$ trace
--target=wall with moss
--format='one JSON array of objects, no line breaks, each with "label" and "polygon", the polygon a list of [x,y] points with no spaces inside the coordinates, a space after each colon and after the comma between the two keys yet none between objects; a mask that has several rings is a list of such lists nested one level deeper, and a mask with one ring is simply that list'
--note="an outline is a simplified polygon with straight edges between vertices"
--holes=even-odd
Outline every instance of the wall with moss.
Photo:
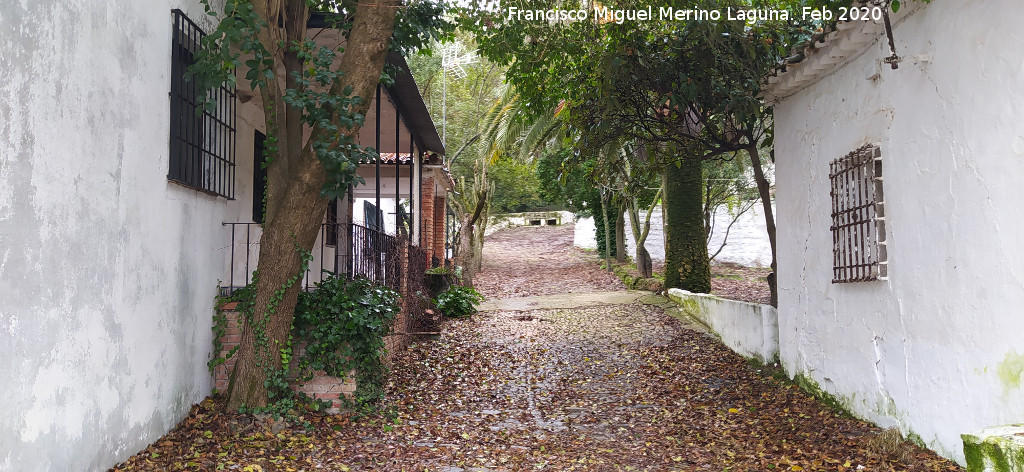
[{"label": "wall with moss", "polygon": [[775,362],[778,358],[779,346],[777,315],[775,308],[771,306],[724,299],[709,294],[696,294],[673,288],[668,290],[668,296],[679,305],[687,315],[700,321],[718,335],[724,344],[741,355],[767,363]]}]

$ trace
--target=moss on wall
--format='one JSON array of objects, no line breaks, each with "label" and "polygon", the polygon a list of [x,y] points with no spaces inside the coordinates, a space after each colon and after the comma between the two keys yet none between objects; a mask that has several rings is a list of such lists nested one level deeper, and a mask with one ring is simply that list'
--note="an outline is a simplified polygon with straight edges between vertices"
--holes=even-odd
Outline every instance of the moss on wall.
[{"label": "moss on wall", "polygon": [[[656,273],[650,278],[642,278],[634,263],[625,264],[613,265],[613,273],[621,280],[628,289],[635,290],[659,291],[662,290],[664,280],[662,276]],[[602,269],[605,264],[602,263]]]},{"label": "moss on wall", "polygon": [[853,418],[854,416],[848,406],[850,402],[845,400],[830,393],[821,388],[819,384],[813,379],[801,373],[798,373],[793,376],[793,381],[800,387],[823,403],[830,407],[835,412],[846,417]]},{"label": "moss on wall", "polygon": [[1007,353],[1003,361],[997,367],[996,372],[1005,390],[1007,391],[1020,388],[1024,377],[1024,355],[1019,354],[1014,351]]}]

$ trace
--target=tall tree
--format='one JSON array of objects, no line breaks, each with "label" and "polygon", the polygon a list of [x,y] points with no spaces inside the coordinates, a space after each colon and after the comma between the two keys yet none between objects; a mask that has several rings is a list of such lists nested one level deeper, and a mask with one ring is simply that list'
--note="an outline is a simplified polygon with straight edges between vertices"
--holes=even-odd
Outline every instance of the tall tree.
[{"label": "tall tree", "polygon": [[[255,282],[255,301],[245,310],[240,349],[229,387],[227,408],[264,407],[287,387],[283,364],[291,347],[289,339],[301,278],[323,221],[329,199],[344,193],[357,182],[356,171],[360,157],[377,157],[354,143],[380,79],[394,33],[404,47],[417,47],[423,39],[410,31],[427,33],[427,38],[444,30],[438,27],[439,6],[422,2],[403,7],[401,0],[366,2],[326,0],[227,0],[217,30],[207,37],[193,71],[206,86],[236,80],[231,72],[238,69],[263,100],[268,138],[264,164],[267,170],[266,209]],[[320,45],[307,27],[313,11],[331,12],[326,18],[346,39],[343,45]]]}]

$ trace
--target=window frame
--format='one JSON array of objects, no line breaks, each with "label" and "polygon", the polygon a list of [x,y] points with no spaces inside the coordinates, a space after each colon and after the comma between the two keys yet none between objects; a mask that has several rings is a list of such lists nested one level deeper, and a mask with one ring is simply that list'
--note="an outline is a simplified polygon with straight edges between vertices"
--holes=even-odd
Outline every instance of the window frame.
[{"label": "window frame", "polygon": [[214,102],[204,107],[199,101],[201,94],[188,74],[188,67],[194,63],[194,56],[201,46],[201,41],[206,33],[181,10],[175,8],[172,12],[173,20],[170,85],[170,104],[168,181],[200,191],[233,200],[235,189],[235,95],[234,86],[227,82],[209,92]]},{"label": "window frame", "polygon": [[886,244],[885,214],[883,192],[882,156],[880,147],[875,144],[869,144],[830,162],[829,173],[832,224],[830,228],[833,244],[833,283],[851,283],[888,279],[888,256]]}]

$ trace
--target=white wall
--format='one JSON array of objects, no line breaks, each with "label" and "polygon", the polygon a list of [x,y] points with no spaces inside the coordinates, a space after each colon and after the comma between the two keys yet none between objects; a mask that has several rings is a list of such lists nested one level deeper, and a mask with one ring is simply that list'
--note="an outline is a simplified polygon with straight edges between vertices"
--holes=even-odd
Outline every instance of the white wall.
[{"label": "white wall", "polygon": [[[906,59],[896,71],[877,62],[890,54],[882,41],[842,69],[775,107],[776,135],[781,357],[787,371],[808,376],[862,417],[918,435],[940,454],[962,461],[960,434],[991,425],[1024,421],[1024,393],[1021,373],[1024,363],[1024,258],[1020,184],[1024,174],[1024,56],[1013,44],[1024,44],[1024,32],[1019,28],[1020,6],[1015,0],[937,0],[895,27],[896,49]],[[884,164],[884,187],[888,229],[889,281],[831,285],[831,258],[829,162],[867,143],[880,143]],[[880,71],[877,81],[866,78]]]},{"label": "white wall", "polygon": [[776,362],[779,350],[778,327],[778,317],[776,309],[769,305],[750,303],[720,298],[714,295],[694,293],[676,288],[670,288],[667,293],[669,298],[678,304],[686,314],[696,319],[712,330],[726,346],[745,357],[754,358],[767,364]]},{"label": "white wall", "polygon": [[[734,263],[750,267],[771,267],[771,249],[763,215],[762,205],[758,203],[740,217],[730,230],[725,246],[714,261]],[[654,261],[665,261],[662,212],[659,205],[651,216],[651,228],[644,244]],[[579,247],[596,249],[595,228],[593,217],[577,219],[574,244]],[[716,223],[715,230],[709,243],[709,254],[717,251],[725,237],[725,230],[732,218],[726,208],[719,208],[714,217]],[[635,254],[635,243],[627,216],[627,228],[626,232],[628,253],[632,258]],[[642,210],[641,219],[646,215]]]},{"label": "white wall", "polygon": [[143,448],[185,417],[190,407],[211,391],[206,363],[210,355],[212,302],[224,267],[223,254],[227,201],[167,182],[172,8],[185,8],[193,20],[206,18],[197,2],[78,0],[51,2],[7,0],[0,11],[0,137],[0,377],[5,378],[0,413],[0,470],[103,470]]}]

